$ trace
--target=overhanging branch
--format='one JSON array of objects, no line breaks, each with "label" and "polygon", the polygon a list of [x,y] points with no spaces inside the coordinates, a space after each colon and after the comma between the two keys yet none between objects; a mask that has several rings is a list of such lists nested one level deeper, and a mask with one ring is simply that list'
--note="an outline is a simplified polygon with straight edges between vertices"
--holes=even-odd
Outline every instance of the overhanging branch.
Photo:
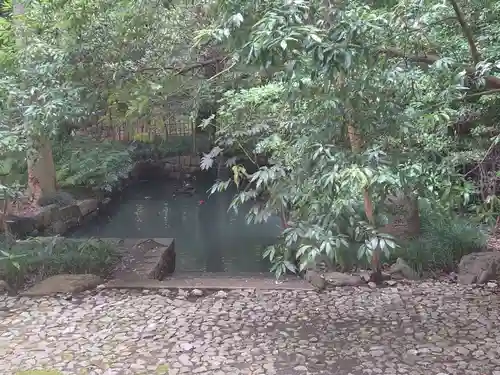
[{"label": "overhanging branch", "polygon": [[227,58],[223,57],[219,57],[221,58],[216,58],[198,62],[181,68],[173,66],[161,67],[147,67],[138,69],[133,72],[137,73],[141,73],[149,71],[160,71],[164,70],[175,71],[175,75],[180,75],[188,73],[196,69],[205,67],[206,66],[224,61]]},{"label": "overhanging branch", "polygon": [[[378,51],[390,57],[397,57],[406,59],[415,62],[422,63],[427,65],[431,65],[440,59],[440,56],[433,54],[411,55],[406,54],[405,52],[397,48],[386,48]],[[493,94],[495,89],[500,89],[500,78],[490,75],[483,77],[486,84],[482,95]],[[475,74],[475,69],[472,67],[466,67],[465,70],[468,74]]]}]

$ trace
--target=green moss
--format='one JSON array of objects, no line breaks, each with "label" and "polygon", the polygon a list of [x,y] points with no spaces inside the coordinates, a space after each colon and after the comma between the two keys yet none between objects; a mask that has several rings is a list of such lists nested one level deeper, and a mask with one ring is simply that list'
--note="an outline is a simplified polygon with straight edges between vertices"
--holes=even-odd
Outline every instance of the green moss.
[{"label": "green moss", "polygon": [[169,369],[168,365],[159,365],[156,370],[156,374],[159,375],[168,375]]}]

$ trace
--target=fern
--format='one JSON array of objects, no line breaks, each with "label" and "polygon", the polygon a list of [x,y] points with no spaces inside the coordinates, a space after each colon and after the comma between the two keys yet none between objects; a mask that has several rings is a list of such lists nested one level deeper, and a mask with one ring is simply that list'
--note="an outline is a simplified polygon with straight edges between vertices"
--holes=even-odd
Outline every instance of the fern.
[{"label": "fern", "polygon": [[67,144],[61,146],[54,154],[57,171],[56,176],[61,187],[73,186],[96,187],[100,189],[108,189],[118,183],[120,179],[126,178],[133,166],[131,151],[127,146],[118,142],[107,141],[97,142],[89,138],[80,137]]}]

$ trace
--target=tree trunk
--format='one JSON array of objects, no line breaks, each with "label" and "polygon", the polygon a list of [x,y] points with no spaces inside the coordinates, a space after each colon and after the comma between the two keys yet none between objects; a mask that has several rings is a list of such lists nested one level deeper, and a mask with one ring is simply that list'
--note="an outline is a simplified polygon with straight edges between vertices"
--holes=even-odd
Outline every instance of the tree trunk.
[{"label": "tree trunk", "polygon": [[38,142],[35,145],[35,150],[28,150],[28,194],[32,201],[37,202],[41,197],[45,197],[54,194],[56,191],[56,175],[51,143],[48,138],[43,136],[38,138]]},{"label": "tree trunk", "polygon": [[[363,140],[357,129],[350,119],[347,126],[349,141],[351,145],[351,149],[353,153],[361,153],[363,144]],[[370,225],[375,226],[375,222],[373,206],[372,200],[369,192],[368,188],[363,189],[364,206],[365,214],[367,218]],[[373,250],[371,262],[373,274],[371,278],[375,281],[382,279],[381,275],[380,254],[380,249],[378,248]]]},{"label": "tree trunk", "polygon": [[[364,145],[364,141],[359,131],[353,122],[351,117],[352,109],[349,100],[346,98],[346,114],[348,138],[350,143],[352,152],[356,154],[361,153]],[[373,204],[370,194],[369,189],[365,188],[363,191],[364,207],[365,214],[370,225],[375,226],[375,222]],[[373,281],[381,280],[380,249],[378,248],[373,250],[371,262],[373,274],[372,277]],[[341,86],[345,87],[345,79],[343,75],[341,75],[340,80]]]},{"label": "tree trunk", "polygon": [[421,229],[420,220],[418,201],[418,197],[411,194],[406,194],[402,192],[394,196],[388,197],[385,203],[391,216],[390,223],[380,229],[384,233],[389,234],[398,239],[406,240],[417,237],[420,233]]}]

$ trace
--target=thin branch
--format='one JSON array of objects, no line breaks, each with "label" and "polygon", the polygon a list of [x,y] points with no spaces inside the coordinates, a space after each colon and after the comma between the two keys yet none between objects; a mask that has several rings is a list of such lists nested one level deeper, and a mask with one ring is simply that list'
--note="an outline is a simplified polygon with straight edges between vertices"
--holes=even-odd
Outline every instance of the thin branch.
[{"label": "thin branch", "polygon": [[451,16],[449,16],[429,23],[422,26],[418,28],[409,29],[405,31],[406,32],[400,35],[408,34],[416,32],[420,32],[425,30],[431,27],[439,25],[445,23],[446,21],[455,20],[455,17]]},{"label": "thin branch", "polygon": [[213,80],[217,77],[230,70],[236,65],[236,62],[230,65],[230,66],[218,73],[208,79],[208,81],[212,81]]},{"label": "thin branch", "polygon": [[227,58],[217,58],[203,61],[195,63],[196,64],[189,65],[183,68],[179,68],[174,66],[160,67],[146,67],[135,70],[134,73],[140,73],[150,71],[172,70],[176,72],[176,75],[180,75],[185,74],[191,71],[196,69],[205,67],[205,66],[220,62]]},{"label": "thin branch", "polygon": [[466,96],[467,99],[475,97],[485,96],[487,95],[500,94],[500,88],[496,89],[493,89],[480,92],[467,95]]},{"label": "thin branch", "polygon": [[477,169],[481,167],[490,153],[497,144],[497,138],[495,138],[495,139],[490,145],[480,162],[478,163],[463,176],[465,178]]},{"label": "thin branch", "polygon": [[204,67],[208,65],[209,65],[220,62],[226,59],[221,57],[204,61],[185,67],[177,71],[176,74],[179,75],[184,74],[196,69]]},{"label": "thin branch", "polygon": [[465,19],[465,17],[458,4],[456,0],[449,0],[455,12],[457,19],[460,24],[465,37],[467,38],[468,43],[471,55],[475,66],[479,63],[480,59],[481,59],[474,40],[472,32]]}]

